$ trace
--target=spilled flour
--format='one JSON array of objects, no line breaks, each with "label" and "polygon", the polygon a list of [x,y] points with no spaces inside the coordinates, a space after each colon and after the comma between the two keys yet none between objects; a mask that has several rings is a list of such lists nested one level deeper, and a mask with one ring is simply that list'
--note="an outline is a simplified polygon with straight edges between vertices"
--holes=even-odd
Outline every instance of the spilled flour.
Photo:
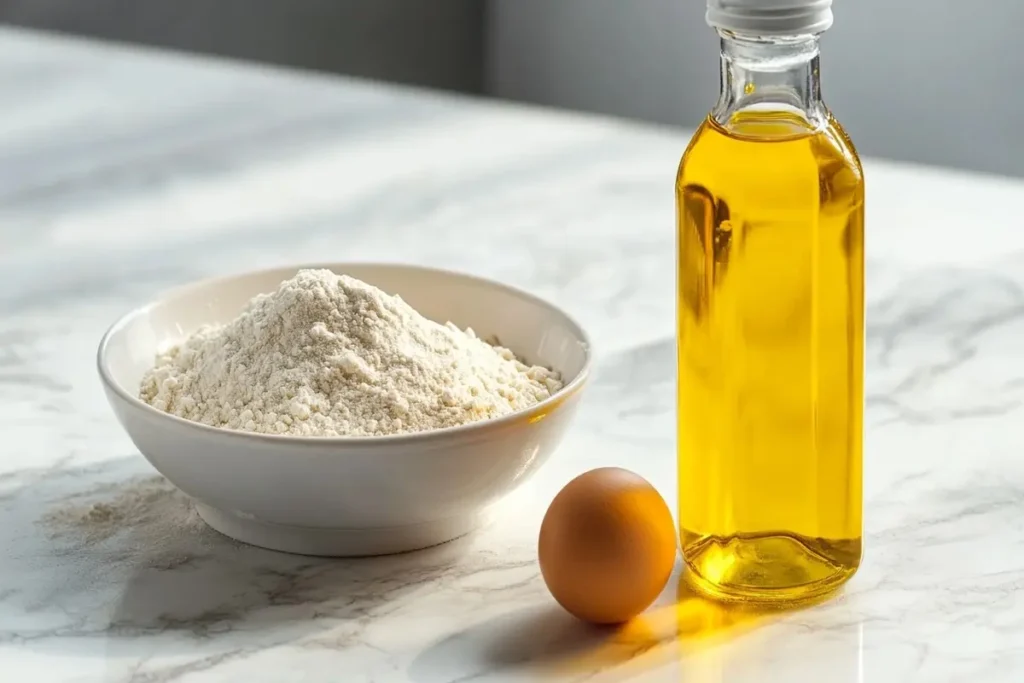
[{"label": "spilled flour", "polygon": [[40,519],[52,538],[66,542],[72,552],[100,546],[111,540],[115,555],[109,559],[129,561],[143,560],[151,568],[168,569],[187,563],[196,553],[208,547],[214,542],[233,543],[207,527],[195,510],[190,499],[159,475],[101,487],[65,499]]},{"label": "spilled flour", "polygon": [[165,532],[184,532],[201,530],[205,526],[194,509],[189,498],[161,476],[133,480],[110,491],[111,497],[93,502],[87,502],[80,499],[95,496],[95,491],[66,500],[61,506],[49,512],[42,520],[55,532],[74,532],[84,540],[91,542],[101,541],[129,528],[158,525]]},{"label": "spilled flour", "polygon": [[302,270],[272,293],[255,297],[236,319],[224,325],[204,327],[157,355],[155,366],[142,377],[139,398],[159,410],[211,426],[258,433],[300,436],[382,436],[438,429],[499,417],[540,403],[563,387],[558,372],[521,362],[510,350],[484,342],[471,330],[428,320],[401,299],[353,278],[322,270]]}]

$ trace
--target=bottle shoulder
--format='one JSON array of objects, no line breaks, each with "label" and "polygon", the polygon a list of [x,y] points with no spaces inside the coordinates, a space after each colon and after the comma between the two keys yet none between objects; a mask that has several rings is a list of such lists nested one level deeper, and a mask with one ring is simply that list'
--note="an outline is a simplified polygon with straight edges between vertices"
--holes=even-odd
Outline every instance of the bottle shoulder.
[{"label": "bottle shoulder", "polygon": [[833,139],[833,145],[851,164],[862,178],[863,170],[860,157],[851,138],[845,129],[834,115],[829,111],[827,131]]},{"label": "bottle shoulder", "polygon": [[818,177],[824,169],[831,175],[841,172],[848,182],[863,183],[863,170],[859,156],[849,135],[831,113],[827,113],[823,125],[812,130],[791,115],[784,112],[744,112],[724,126],[708,116],[693,135],[680,160],[677,171],[677,184],[695,180],[702,183],[713,182],[716,174],[726,175],[735,182],[738,176],[753,178],[781,175],[800,176],[811,174]]}]

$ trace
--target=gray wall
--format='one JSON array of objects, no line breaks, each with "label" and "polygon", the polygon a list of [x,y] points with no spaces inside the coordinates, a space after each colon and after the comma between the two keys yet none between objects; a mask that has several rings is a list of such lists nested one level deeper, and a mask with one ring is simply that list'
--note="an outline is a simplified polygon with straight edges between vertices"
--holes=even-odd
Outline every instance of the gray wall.
[{"label": "gray wall", "polygon": [[[714,102],[717,90],[717,38],[703,20],[705,0],[0,0],[0,22],[87,34],[114,39],[470,92],[694,127]],[[1024,26],[1024,3],[1017,0],[835,0],[836,25],[824,37],[822,62],[824,95],[864,154],[1024,176],[1024,137],[1016,128],[1024,106],[1024,90],[1014,87],[1024,66],[1024,49],[1018,34]]]},{"label": "gray wall", "polygon": [[716,35],[703,23],[703,0],[491,0],[488,81],[490,92],[503,97],[690,126],[697,125],[715,100],[718,80],[718,52]]},{"label": "gray wall", "polygon": [[475,0],[0,0],[0,22],[271,63],[478,93],[483,89],[485,2]]},{"label": "gray wall", "polygon": [[[1024,66],[1024,4],[1015,0],[987,0],[978,4],[959,0],[834,0],[835,25],[823,38],[822,72],[824,96],[864,154],[1024,176],[1024,137],[1018,124],[1024,110],[1024,89],[1015,87]],[[717,92],[717,42],[714,33],[703,23],[704,0],[491,0],[488,80],[492,93],[505,97],[693,127],[712,105]]]}]

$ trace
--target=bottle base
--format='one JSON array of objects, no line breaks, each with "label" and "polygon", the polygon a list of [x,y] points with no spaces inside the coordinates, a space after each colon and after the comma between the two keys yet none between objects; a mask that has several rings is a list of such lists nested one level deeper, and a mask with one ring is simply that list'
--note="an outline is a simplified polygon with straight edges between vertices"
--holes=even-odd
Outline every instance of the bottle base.
[{"label": "bottle base", "polygon": [[684,559],[687,566],[686,578],[692,588],[707,597],[721,601],[790,606],[816,601],[829,596],[849,580],[859,567],[861,552],[861,539],[826,540],[810,538],[788,533],[779,533],[722,537],[698,535],[684,530],[682,534]]}]

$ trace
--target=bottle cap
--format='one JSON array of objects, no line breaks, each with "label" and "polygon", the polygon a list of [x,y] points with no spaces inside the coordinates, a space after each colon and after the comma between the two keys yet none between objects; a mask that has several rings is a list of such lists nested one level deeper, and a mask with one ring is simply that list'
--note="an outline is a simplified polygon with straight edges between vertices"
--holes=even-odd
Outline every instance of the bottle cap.
[{"label": "bottle cap", "polygon": [[707,0],[706,22],[714,28],[754,35],[795,35],[819,33],[829,28],[833,24],[832,0]]}]

